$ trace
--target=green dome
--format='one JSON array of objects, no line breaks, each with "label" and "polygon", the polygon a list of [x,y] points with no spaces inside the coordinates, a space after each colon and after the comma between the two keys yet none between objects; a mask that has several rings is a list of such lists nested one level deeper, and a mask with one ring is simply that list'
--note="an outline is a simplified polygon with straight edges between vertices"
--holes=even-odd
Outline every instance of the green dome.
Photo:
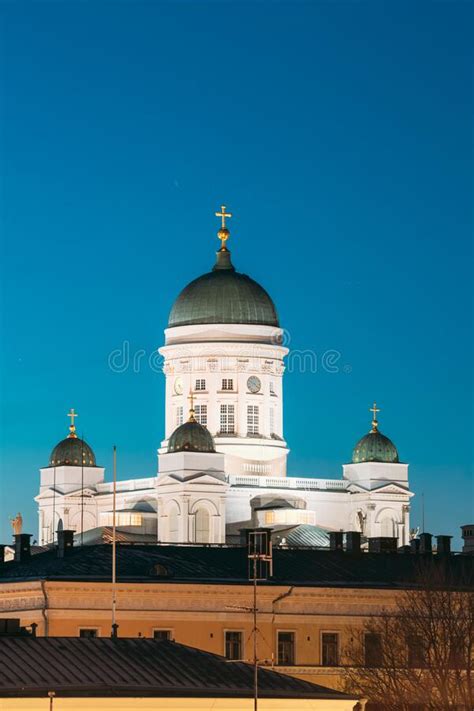
[{"label": "green dome", "polygon": [[208,429],[193,419],[192,419],[178,427],[172,434],[168,443],[168,453],[184,451],[215,453],[215,448],[213,439]]},{"label": "green dome", "polygon": [[352,463],[373,462],[396,463],[400,462],[397,450],[392,441],[387,437],[374,428],[374,429],[360,439],[353,450]]},{"label": "green dome", "polygon": [[186,286],[175,301],[170,313],[168,326],[172,327],[197,324],[252,324],[278,327],[279,323],[275,305],[266,291],[256,282],[246,275],[236,272],[230,260],[230,252],[226,249],[217,251],[217,261],[212,271],[199,277]]},{"label": "green dome", "polygon": [[50,466],[61,466],[65,465],[70,466],[85,466],[96,467],[96,462],[94,452],[88,444],[83,440],[75,436],[68,436],[57,444],[51,453],[49,463]]}]

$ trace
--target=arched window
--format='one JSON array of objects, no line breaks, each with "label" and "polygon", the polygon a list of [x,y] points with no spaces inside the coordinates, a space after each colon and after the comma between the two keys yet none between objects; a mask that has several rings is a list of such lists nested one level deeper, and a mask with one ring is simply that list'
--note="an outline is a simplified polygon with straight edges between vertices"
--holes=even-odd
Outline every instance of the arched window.
[{"label": "arched window", "polygon": [[359,509],[357,512],[356,518],[356,522],[357,530],[363,534],[365,533],[366,517],[366,516],[363,511]]},{"label": "arched window", "polygon": [[168,516],[168,527],[169,533],[168,538],[168,542],[179,542],[179,522],[178,509],[176,505],[172,505],[169,511]]},{"label": "arched window", "polygon": [[210,516],[208,510],[204,508],[198,508],[195,514],[195,543],[210,543]]},{"label": "arched window", "polygon": [[152,570],[152,574],[153,574],[160,577],[165,577],[169,576],[169,573],[167,568],[163,565],[159,563],[155,564]]},{"label": "arched window", "polygon": [[380,522],[381,532],[381,537],[395,537],[395,524],[394,520],[390,517],[383,517]]}]

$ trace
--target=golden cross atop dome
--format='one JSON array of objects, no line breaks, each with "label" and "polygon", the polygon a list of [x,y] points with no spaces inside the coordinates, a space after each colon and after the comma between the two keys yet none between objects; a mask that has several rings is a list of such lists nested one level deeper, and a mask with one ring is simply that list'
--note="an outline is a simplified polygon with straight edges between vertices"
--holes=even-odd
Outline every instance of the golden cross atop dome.
[{"label": "golden cross atop dome", "polygon": [[194,401],[194,394],[192,390],[191,390],[189,395],[188,398],[190,402],[189,416],[188,421],[191,422],[196,422],[195,418]]},{"label": "golden cross atop dome", "polygon": [[226,206],[221,204],[221,211],[215,213],[216,217],[221,217],[221,227],[218,232],[218,237],[221,241],[221,250],[226,252],[226,242],[229,237],[230,233],[226,226],[226,218],[231,218],[233,214],[226,212]]},{"label": "golden cross atop dome", "polygon": [[377,413],[381,411],[380,410],[377,406],[375,401],[374,400],[373,407],[368,409],[373,413],[372,426],[372,432],[376,432],[378,428]]},{"label": "golden cross atop dome", "polygon": [[74,438],[78,436],[75,433],[76,428],[74,423],[74,419],[79,416],[75,412],[74,408],[71,408],[69,413],[67,413],[67,415],[71,420],[69,427],[70,432],[69,437]]},{"label": "golden cross atop dome", "polygon": [[222,222],[221,226],[223,230],[227,227],[225,222],[226,218],[231,218],[233,214],[229,213],[226,213],[226,207],[227,206],[223,205],[221,206],[221,210],[220,212],[216,212],[215,215],[217,217],[221,217]]}]

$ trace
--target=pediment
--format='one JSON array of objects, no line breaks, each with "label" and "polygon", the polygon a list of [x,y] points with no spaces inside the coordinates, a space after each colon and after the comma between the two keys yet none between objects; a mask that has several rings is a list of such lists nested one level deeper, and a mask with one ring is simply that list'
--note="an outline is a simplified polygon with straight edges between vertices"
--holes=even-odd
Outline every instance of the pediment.
[{"label": "pediment", "polygon": [[220,476],[207,472],[195,472],[183,475],[183,472],[169,473],[158,476],[157,487],[180,484],[189,486],[196,485],[202,486],[203,485],[222,486],[223,488],[227,488],[227,484]]},{"label": "pediment", "polygon": [[65,493],[63,496],[67,496],[69,498],[79,498],[83,496],[95,496],[97,495],[97,491],[91,488],[87,487],[83,489],[79,489]]},{"label": "pediment", "polygon": [[392,482],[393,483],[384,484],[372,489],[372,493],[384,493],[403,494],[413,496],[413,492],[410,492],[407,488],[400,485]]},{"label": "pediment", "polygon": [[51,487],[37,495],[33,500],[38,501],[51,498],[54,496],[59,497],[63,497],[67,495],[63,492],[62,492],[57,489],[55,490]]},{"label": "pediment", "polygon": [[348,485],[346,490],[350,493],[368,493],[369,489],[353,482],[352,482]]}]

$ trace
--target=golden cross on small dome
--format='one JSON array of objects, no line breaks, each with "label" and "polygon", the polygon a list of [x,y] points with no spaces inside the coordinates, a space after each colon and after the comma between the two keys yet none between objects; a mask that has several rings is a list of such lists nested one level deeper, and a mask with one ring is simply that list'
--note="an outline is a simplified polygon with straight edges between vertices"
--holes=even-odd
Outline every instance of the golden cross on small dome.
[{"label": "golden cross on small dome", "polygon": [[79,416],[75,412],[74,408],[71,408],[69,413],[67,413],[67,415],[71,420],[69,427],[70,432],[69,437],[78,437],[75,433],[76,428],[74,423],[74,419]]},{"label": "golden cross on small dome", "polygon": [[221,205],[221,211],[215,213],[216,217],[221,217],[221,228],[219,229],[217,234],[219,239],[221,240],[221,251],[227,251],[226,246],[226,242],[230,235],[230,233],[226,226],[226,218],[231,218],[232,214],[226,212],[226,205]]},{"label": "golden cross on small dome", "polygon": [[194,401],[194,394],[192,390],[191,390],[189,395],[188,398],[190,402],[189,416],[188,421],[191,422],[196,422],[195,418]]},{"label": "golden cross on small dome", "polygon": [[226,218],[231,218],[233,214],[229,213],[226,213],[226,207],[227,206],[223,205],[221,206],[221,210],[220,212],[216,212],[215,215],[217,217],[221,217],[222,222],[221,226],[223,230],[227,227],[225,222]]},{"label": "golden cross on small dome", "polygon": [[372,432],[376,432],[378,427],[377,414],[380,410],[377,406],[375,401],[374,400],[373,407],[368,409],[373,413],[372,428]]}]

